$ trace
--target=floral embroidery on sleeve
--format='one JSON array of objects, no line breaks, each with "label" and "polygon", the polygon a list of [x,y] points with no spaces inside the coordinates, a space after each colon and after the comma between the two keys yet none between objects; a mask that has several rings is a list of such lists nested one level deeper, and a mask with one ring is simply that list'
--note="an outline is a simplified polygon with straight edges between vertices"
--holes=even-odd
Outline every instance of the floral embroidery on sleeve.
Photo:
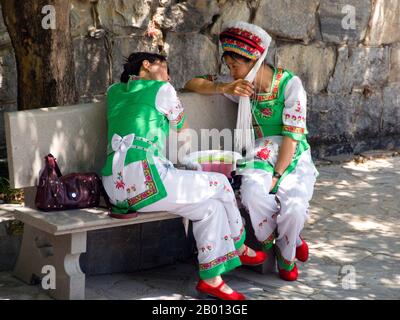
[{"label": "floral embroidery on sleeve", "polygon": [[295,76],[288,83],[285,90],[285,105],[282,118],[283,123],[282,134],[290,137],[296,140],[301,140],[306,132],[306,93],[299,78]]}]

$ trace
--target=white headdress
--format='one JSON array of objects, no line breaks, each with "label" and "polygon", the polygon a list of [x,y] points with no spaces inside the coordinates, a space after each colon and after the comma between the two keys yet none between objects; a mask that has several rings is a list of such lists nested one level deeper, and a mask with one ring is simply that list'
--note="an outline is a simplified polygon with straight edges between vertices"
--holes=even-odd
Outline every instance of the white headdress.
[{"label": "white headdress", "polygon": [[[248,58],[252,60],[257,60],[255,65],[245,78],[248,82],[253,82],[259,69],[266,57],[269,46],[271,42],[271,38],[268,33],[261,28],[255,25],[240,21],[233,21],[224,25],[223,30],[220,35],[220,40],[223,51],[231,51]],[[240,97],[239,102],[239,107],[236,127],[235,140],[235,150],[241,152],[243,148],[254,147],[254,138],[252,122],[252,116],[250,98],[248,97]]]}]

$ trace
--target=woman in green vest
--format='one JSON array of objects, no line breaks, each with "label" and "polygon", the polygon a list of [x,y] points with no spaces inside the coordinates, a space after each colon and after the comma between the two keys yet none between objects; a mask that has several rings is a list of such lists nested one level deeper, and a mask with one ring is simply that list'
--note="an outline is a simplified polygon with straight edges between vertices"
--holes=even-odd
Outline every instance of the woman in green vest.
[{"label": "woman in green vest", "polygon": [[222,274],[234,269],[242,264],[254,265],[263,263],[266,257],[264,251],[256,252],[244,245],[245,232],[234,194],[227,178],[223,174],[185,170],[177,170],[170,161],[164,157],[165,139],[171,127],[179,131],[186,127],[184,110],[175,90],[169,82],[168,67],[165,57],[157,54],[142,52],[130,54],[121,77],[121,82],[113,85],[107,90],[108,156],[102,172],[103,183],[112,204],[113,218],[129,218],[132,212],[167,211],[189,219],[193,222],[193,232],[198,250],[200,280],[196,288],[199,291],[221,299],[234,300],[243,300],[245,296],[228,287],[221,278]]},{"label": "woman in green vest", "polygon": [[186,85],[186,89],[204,94],[222,94],[239,103],[238,121],[235,136],[235,148],[239,151],[246,150],[245,160],[237,164],[237,174],[242,175],[241,200],[249,212],[256,237],[262,244],[265,252],[273,246],[276,252],[280,277],[285,280],[292,281],[297,280],[298,272],[295,259],[305,262],[308,258],[308,246],[300,234],[308,215],[309,202],[312,197],[317,172],[311,158],[310,147],[307,141],[306,114],[306,93],[299,78],[290,71],[268,65],[265,60],[271,37],[260,27],[240,21],[228,23],[220,34],[220,40],[223,51],[222,58],[231,72],[226,76],[207,75],[192,79]]}]

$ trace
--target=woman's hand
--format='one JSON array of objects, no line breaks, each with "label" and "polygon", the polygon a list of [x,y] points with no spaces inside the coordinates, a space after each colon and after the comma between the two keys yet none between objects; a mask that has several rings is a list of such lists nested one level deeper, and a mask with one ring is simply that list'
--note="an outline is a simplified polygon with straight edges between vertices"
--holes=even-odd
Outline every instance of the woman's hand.
[{"label": "woman's hand", "polygon": [[218,84],[221,88],[222,93],[237,96],[241,96],[250,97],[254,92],[254,85],[248,81],[243,79],[239,79],[235,81],[230,83]]}]

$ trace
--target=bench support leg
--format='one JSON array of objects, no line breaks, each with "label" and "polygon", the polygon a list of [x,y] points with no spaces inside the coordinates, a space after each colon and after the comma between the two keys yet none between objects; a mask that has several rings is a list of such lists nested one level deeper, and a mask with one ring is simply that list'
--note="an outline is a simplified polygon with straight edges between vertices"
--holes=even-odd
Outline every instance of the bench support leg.
[{"label": "bench support leg", "polygon": [[[39,282],[43,288],[42,281],[43,276],[50,279],[55,276],[55,288],[47,289],[51,297],[68,300],[73,299],[85,299],[85,276],[80,267],[79,260],[80,254],[86,252],[86,244],[87,236],[86,232],[82,232],[56,236],[37,229],[29,225],[25,224],[21,247],[19,255],[14,271],[14,276],[29,284],[36,284]],[[55,275],[49,270],[43,270],[44,266],[54,267]],[[45,282],[51,284],[51,282]]]}]

